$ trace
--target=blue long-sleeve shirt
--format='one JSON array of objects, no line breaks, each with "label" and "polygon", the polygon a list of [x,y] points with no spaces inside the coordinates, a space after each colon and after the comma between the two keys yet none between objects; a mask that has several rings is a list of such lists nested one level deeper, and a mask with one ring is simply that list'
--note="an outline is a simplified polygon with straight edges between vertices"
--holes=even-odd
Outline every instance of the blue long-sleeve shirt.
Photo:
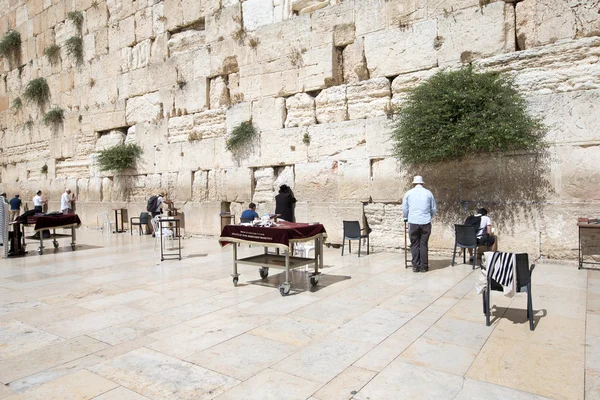
[{"label": "blue long-sleeve shirt", "polygon": [[408,223],[423,225],[430,223],[432,218],[436,213],[437,209],[434,197],[432,193],[421,185],[416,185],[413,189],[409,190],[405,195],[403,199],[403,216],[406,220],[408,217]]}]

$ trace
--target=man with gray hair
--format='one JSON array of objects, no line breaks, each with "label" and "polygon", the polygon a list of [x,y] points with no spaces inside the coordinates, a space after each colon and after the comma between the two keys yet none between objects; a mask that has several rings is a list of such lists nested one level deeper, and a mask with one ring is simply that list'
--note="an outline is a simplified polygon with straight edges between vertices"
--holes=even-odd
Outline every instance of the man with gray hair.
[{"label": "man with gray hair", "polygon": [[73,214],[73,205],[74,197],[71,193],[71,189],[66,189],[65,193],[62,194],[61,199],[61,212],[64,214]]},{"label": "man with gray hair", "polygon": [[413,180],[414,187],[406,193],[403,199],[403,215],[404,221],[408,221],[411,246],[413,272],[428,272],[428,242],[431,232],[431,220],[435,214],[437,209],[433,194],[428,190],[423,187],[424,182],[422,176],[415,176]]}]

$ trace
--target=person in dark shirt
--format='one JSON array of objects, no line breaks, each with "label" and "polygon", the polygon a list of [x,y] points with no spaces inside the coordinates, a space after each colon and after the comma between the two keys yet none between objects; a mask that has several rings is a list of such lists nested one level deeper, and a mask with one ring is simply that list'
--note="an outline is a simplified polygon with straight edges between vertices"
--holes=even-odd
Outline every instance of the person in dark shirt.
[{"label": "person in dark shirt", "polygon": [[241,218],[241,222],[250,222],[254,220],[259,218],[258,212],[257,214],[256,209],[256,204],[254,203],[250,203],[247,210],[243,211],[240,218]]},{"label": "person in dark shirt", "polygon": [[295,222],[294,209],[294,205],[297,201],[292,192],[289,186],[284,184],[280,186],[279,194],[275,196],[276,205],[275,214],[279,214],[279,218],[286,221],[291,222]]},{"label": "person in dark shirt", "polygon": [[14,198],[10,200],[9,205],[10,203],[10,220],[14,222],[19,215],[22,202],[19,195],[20,194],[16,194]]}]

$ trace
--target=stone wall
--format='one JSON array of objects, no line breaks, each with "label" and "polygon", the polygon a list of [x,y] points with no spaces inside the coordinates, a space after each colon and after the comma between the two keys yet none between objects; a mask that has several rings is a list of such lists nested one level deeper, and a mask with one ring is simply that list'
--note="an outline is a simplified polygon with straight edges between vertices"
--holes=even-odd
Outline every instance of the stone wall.
[{"label": "stone wall", "polygon": [[[432,248],[446,251],[452,245],[452,226],[477,206],[487,205],[497,226],[502,248],[556,257],[572,257],[576,248],[576,216],[600,216],[600,173],[597,161],[600,82],[600,16],[597,2],[526,0],[515,4],[497,0],[181,0],[0,0],[0,34],[15,28],[22,37],[20,60],[3,59],[0,87],[0,189],[28,200],[39,188],[49,197],[51,209],[57,209],[60,195],[68,185],[78,196],[78,212],[87,226],[97,226],[98,214],[125,205],[132,216],[144,210],[147,197],[164,189],[184,213],[187,232],[214,235],[220,231],[219,211],[241,212],[250,200],[256,202],[260,213],[274,210],[273,198],[280,184],[290,185],[299,201],[296,208],[297,220],[324,222],[331,243],[341,243],[342,219],[367,220],[373,230],[372,246],[381,250],[402,248],[401,201],[412,173],[393,158],[387,109],[403,103],[407,90],[443,68],[455,68],[471,62],[479,69],[509,72],[528,99],[531,111],[548,125],[549,156],[541,160],[526,154],[447,166],[441,170],[419,170],[441,203],[432,238]],[[99,170],[95,164],[96,152],[117,143],[138,143],[145,151],[137,169],[119,177]],[[29,80],[44,76],[50,87],[51,99],[44,111],[32,104],[13,107]],[[234,127],[248,120],[259,130],[256,139],[241,154],[228,151],[225,144]],[[75,11],[83,13],[84,62],[79,66],[67,53],[65,41],[78,33],[67,13]],[[65,110],[65,122],[55,130],[42,124],[43,112],[55,105]],[[61,47],[61,61],[53,66],[43,52],[53,43]]]}]

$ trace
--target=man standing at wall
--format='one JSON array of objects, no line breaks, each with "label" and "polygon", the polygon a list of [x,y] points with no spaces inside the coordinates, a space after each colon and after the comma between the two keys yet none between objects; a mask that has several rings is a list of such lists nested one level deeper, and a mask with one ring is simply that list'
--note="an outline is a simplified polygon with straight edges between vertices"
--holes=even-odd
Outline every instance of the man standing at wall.
[{"label": "man standing at wall", "polygon": [[74,196],[72,196],[71,191],[70,189],[66,189],[65,193],[62,194],[61,199],[61,212],[64,214],[73,214],[73,206]]},{"label": "man standing at wall", "polygon": [[14,198],[10,200],[9,205],[10,203],[10,222],[15,221],[15,220],[20,214],[20,210],[22,203],[19,194],[15,194]]},{"label": "man standing at wall", "polygon": [[36,213],[42,213],[43,211],[43,207],[46,202],[42,197],[42,192],[43,191],[39,190],[36,192],[36,196],[34,196],[33,201],[34,209]]},{"label": "man standing at wall", "polygon": [[406,193],[403,199],[403,219],[409,223],[409,233],[411,244],[411,248],[413,272],[428,272],[428,242],[431,231],[431,220],[437,210],[435,201],[431,192],[423,187],[424,182],[421,176],[415,176],[413,182],[414,187]]}]

